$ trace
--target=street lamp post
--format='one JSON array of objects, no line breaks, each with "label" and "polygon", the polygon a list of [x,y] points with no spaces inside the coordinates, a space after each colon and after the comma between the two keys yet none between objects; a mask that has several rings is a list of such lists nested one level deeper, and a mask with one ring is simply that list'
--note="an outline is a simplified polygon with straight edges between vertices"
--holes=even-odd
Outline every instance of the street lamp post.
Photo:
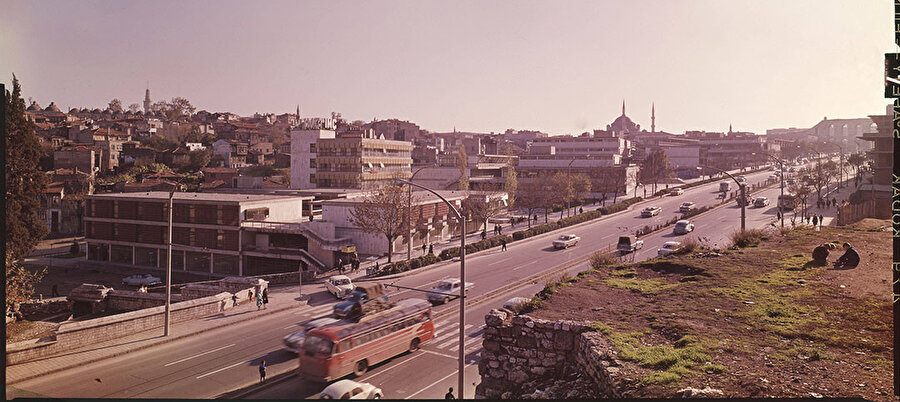
[{"label": "street lamp post", "polygon": [[784,212],[782,209],[780,200],[784,198],[784,169],[785,163],[782,159],[775,157],[775,156],[765,152],[761,152],[765,155],[771,158],[777,162],[780,166],[781,175],[780,176],[780,182],[781,192],[778,204],[778,210],[780,215],[781,227],[784,228]]},{"label": "street lamp post", "polygon": [[741,208],[741,231],[743,232],[745,229],[745,225],[746,217],[745,208],[747,200],[746,195],[746,186],[725,170],[708,166],[700,165],[699,168],[707,168],[715,170],[722,173],[726,175],[732,179],[737,183],[739,187],[741,192],[740,199],[739,203]]},{"label": "street lamp post", "polygon": [[464,380],[465,358],[465,348],[463,347],[465,339],[465,303],[466,293],[465,270],[465,243],[466,233],[465,229],[466,223],[461,213],[456,207],[435,191],[422,185],[416,184],[408,180],[396,178],[397,183],[418,187],[435,195],[444,202],[457,217],[460,224],[460,282],[459,305],[459,346],[458,365],[458,390],[460,399],[464,399]]},{"label": "street lamp post", "polygon": [[[408,199],[407,224],[406,232],[407,236],[408,250],[407,261],[411,261],[411,252],[412,248],[411,246],[412,240],[410,219],[411,215],[411,185],[408,188]],[[416,174],[428,167],[429,166],[424,166],[412,174],[408,180],[412,180]]]},{"label": "street lamp post", "polygon": [[168,233],[167,240],[166,284],[165,293],[164,326],[164,336],[169,336],[170,330],[170,313],[171,295],[172,273],[171,264],[172,260],[173,228],[173,224],[174,194],[177,187],[173,187],[169,195]]}]

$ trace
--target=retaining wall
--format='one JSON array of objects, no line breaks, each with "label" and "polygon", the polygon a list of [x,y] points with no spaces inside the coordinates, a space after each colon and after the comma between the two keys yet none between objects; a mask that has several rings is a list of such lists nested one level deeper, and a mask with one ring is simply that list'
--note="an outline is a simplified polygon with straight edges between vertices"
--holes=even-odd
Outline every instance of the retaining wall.
[{"label": "retaining wall", "polygon": [[58,297],[56,298],[39,300],[33,300],[19,304],[17,309],[24,319],[29,319],[45,317],[70,311],[68,300],[64,297]]},{"label": "retaining wall", "polygon": [[[106,307],[107,311],[133,311],[156,307],[165,305],[165,294],[140,292],[127,290],[117,290],[113,289],[107,294],[106,301]],[[171,302],[174,303],[182,301],[182,297],[177,294],[171,294]]]},{"label": "retaining wall", "polygon": [[492,399],[514,397],[522,393],[524,384],[534,380],[563,377],[573,364],[595,384],[597,397],[620,398],[617,375],[619,363],[610,353],[609,344],[602,334],[590,331],[590,322],[554,321],[534,319],[526,315],[516,316],[506,310],[493,310],[484,317],[486,325],[483,337],[483,348],[479,368],[481,382],[476,388],[476,399]]}]

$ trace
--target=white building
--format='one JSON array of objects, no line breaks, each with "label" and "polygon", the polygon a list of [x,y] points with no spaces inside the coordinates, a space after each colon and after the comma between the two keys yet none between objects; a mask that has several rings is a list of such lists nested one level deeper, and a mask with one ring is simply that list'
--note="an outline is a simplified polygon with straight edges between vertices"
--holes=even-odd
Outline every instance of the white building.
[{"label": "white building", "polygon": [[321,139],[331,139],[335,138],[335,131],[332,129],[326,129],[310,128],[312,129],[299,128],[291,132],[291,189],[309,189],[316,188],[316,157],[317,153],[316,146],[317,142]]},{"label": "white building", "polygon": [[185,146],[189,151],[193,151],[205,149],[207,148],[201,143],[187,142],[186,141]]}]

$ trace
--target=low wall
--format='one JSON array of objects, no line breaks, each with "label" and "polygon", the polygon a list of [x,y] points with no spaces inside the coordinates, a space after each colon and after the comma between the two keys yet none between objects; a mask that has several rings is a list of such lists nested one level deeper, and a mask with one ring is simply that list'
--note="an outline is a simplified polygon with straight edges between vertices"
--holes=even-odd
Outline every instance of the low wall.
[{"label": "low wall", "polygon": [[[268,281],[271,284],[299,284],[298,272],[291,272],[289,273],[282,273],[274,274],[260,275],[253,277]],[[312,283],[316,278],[316,273],[312,271],[303,271],[303,283]]]},{"label": "low wall", "polygon": [[[113,289],[107,294],[106,301],[106,307],[107,311],[133,311],[156,307],[165,305],[165,293],[150,293],[126,290],[117,290]],[[174,303],[182,301],[182,297],[177,294],[171,294],[171,302]]]},{"label": "low wall", "polygon": [[618,362],[609,354],[609,344],[601,334],[589,331],[589,322],[537,320],[527,316],[515,316],[507,310],[493,310],[484,317],[486,325],[483,337],[483,350],[479,364],[480,383],[476,388],[476,398],[481,399],[487,398],[491,399],[517,397],[524,391],[523,385],[531,381],[564,377],[573,362],[579,371],[588,377],[595,386],[597,397],[612,398],[620,397],[616,378]]},{"label": "low wall", "polygon": [[17,309],[23,318],[28,320],[50,316],[70,311],[68,300],[64,297],[58,297],[58,298],[39,300],[41,301],[34,300],[19,304]]},{"label": "low wall", "polygon": [[[7,345],[6,354],[6,365],[17,364],[74,350],[82,347],[132,335],[144,331],[163,327],[165,306],[160,306],[85,321],[64,323],[57,329],[54,339],[31,340]],[[216,295],[171,304],[171,323],[196,319],[221,312],[232,308],[231,293],[223,292]]]}]

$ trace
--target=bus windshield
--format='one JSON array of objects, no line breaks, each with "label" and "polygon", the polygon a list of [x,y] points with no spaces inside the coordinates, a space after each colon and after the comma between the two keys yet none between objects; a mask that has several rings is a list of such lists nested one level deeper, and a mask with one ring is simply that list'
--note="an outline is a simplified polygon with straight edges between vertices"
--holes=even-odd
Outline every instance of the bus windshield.
[{"label": "bus windshield", "polygon": [[303,346],[305,350],[316,353],[322,354],[326,354],[331,355],[333,348],[333,343],[331,340],[327,339],[317,336],[307,336],[304,342]]}]

